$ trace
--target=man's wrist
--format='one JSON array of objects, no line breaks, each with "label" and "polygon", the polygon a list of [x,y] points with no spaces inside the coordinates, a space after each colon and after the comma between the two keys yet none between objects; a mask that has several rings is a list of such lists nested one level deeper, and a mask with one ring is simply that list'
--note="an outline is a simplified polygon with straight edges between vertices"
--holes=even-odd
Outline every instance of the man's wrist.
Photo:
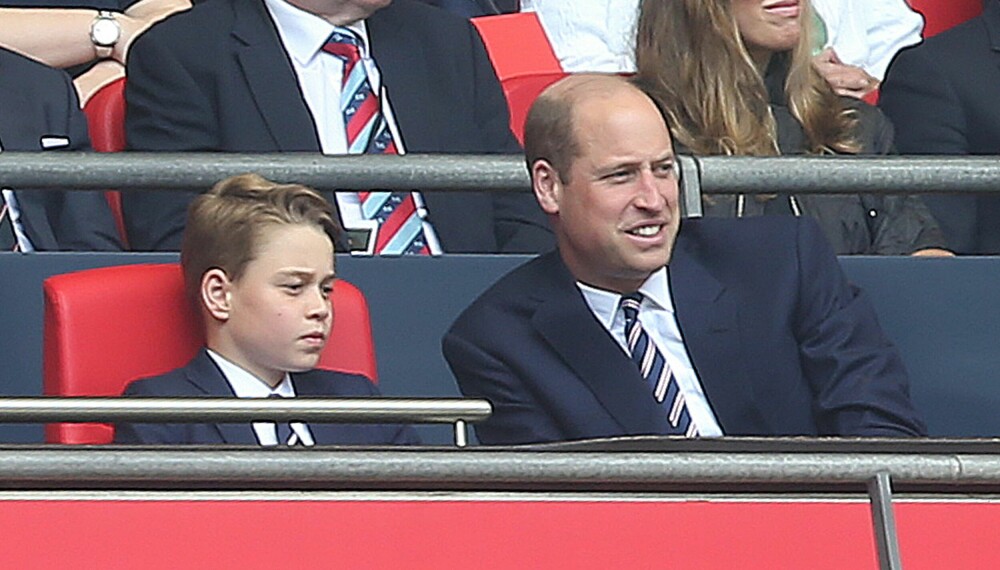
[{"label": "man's wrist", "polygon": [[90,38],[93,45],[96,57],[100,59],[105,59],[111,57],[115,47],[121,38],[122,34],[121,26],[113,12],[101,10],[97,14],[91,24],[90,31]]}]

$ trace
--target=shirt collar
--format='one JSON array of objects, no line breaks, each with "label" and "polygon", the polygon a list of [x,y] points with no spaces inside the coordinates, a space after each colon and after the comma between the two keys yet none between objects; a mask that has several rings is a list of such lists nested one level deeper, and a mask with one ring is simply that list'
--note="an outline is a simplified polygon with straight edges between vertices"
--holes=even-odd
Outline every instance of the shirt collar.
[{"label": "shirt collar", "polygon": [[[596,288],[578,281],[576,285],[581,291],[588,305],[597,318],[607,329],[611,329],[618,310],[622,295],[618,293]],[[669,288],[668,271],[667,267],[663,267],[649,276],[637,290],[644,296],[643,304],[650,303],[673,314],[673,306]]]},{"label": "shirt collar", "polygon": [[[319,52],[335,29],[334,25],[320,17],[290,4],[285,0],[265,0],[265,4],[275,23],[284,48],[299,65],[308,65]],[[345,26],[361,38],[360,50],[363,58],[369,58],[368,37],[364,20],[359,20]]]},{"label": "shirt collar", "polygon": [[280,383],[273,389],[260,379],[236,364],[210,349],[205,350],[218,366],[237,398],[266,398],[276,395],[287,398],[295,398],[295,392],[289,375],[287,371]]}]

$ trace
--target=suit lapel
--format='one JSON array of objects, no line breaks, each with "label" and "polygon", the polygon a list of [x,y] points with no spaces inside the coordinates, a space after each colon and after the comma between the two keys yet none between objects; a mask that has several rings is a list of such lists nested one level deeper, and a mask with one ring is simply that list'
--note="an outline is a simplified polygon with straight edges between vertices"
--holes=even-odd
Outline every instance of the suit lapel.
[{"label": "suit lapel", "polygon": [[663,433],[667,426],[662,408],[656,405],[635,366],[590,310],[572,277],[561,261],[557,252],[552,252],[547,267],[550,271],[548,277],[537,290],[540,303],[532,319],[533,325],[565,362],[589,388],[608,412],[626,433]]},{"label": "suit lapel", "polygon": [[296,75],[263,2],[259,0],[248,2],[240,0],[234,4],[235,20],[232,33],[236,42],[236,54],[249,90],[265,123],[279,151],[320,151],[320,144],[313,120],[300,89]]},{"label": "suit lapel", "polygon": [[[229,384],[218,367],[203,348],[184,370],[186,380],[207,396],[235,398],[235,396]],[[255,445],[259,443],[253,430],[252,424],[246,423],[238,424],[211,424],[218,432],[223,443],[232,444]]]},{"label": "suit lapel", "polygon": [[739,325],[738,299],[709,270],[699,257],[696,244],[684,238],[682,230],[669,265],[670,289],[679,327],[689,356],[709,402],[724,433],[743,422],[735,419],[751,414],[760,415],[753,404],[752,389],[746,377]]}]

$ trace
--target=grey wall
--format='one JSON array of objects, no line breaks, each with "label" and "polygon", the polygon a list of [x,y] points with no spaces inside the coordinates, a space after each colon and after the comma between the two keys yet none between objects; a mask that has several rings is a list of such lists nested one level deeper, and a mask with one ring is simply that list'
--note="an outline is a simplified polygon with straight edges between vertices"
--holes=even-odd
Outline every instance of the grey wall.
[{"label": "grey wall", "polygon": [[[919,259],[903,258],[842,258],[842,264],[850,277],[868,291],[878,310],[882,324],[901,349],[911,373],[914,398],[934,436],[1000,436],[1000,294],[1000,258]],[[338,274],[361,287],[370,302],[382,392],[393,395],[454,396],[459,393],[440,353],[440,337],[460,311],[497,278],[528,258],[519,256],[452,256],[437,258],[338,258]],[[0,254],[0,395],[37,395],[41,393],[42,309],[41,280],[50,275],[86,268],[118,264],[175,261],[177,256],[168,254]],[[40,426],[0,425],[0,442],[35,442],[43,440]],[[450,442],[450,431],[444,426],[422,428],[424,438],[434,443]]]}]

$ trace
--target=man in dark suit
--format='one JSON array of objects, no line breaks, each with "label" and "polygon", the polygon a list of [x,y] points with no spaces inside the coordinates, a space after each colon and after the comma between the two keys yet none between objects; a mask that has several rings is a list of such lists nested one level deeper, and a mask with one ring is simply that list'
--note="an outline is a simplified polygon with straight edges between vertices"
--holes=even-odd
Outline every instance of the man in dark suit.
[{"label": "man in dark suit", "polygon": [[[986,0],[980,16],[926,40],[921,44],[900,52],[893,61],[882,84],[879,105],[895,126],[897,148],[903,154],[995,155],[1000,153],[1000,63],[1000,0]],[[992,194],[980,196],[926,196],[925,200],[944,230],[951,249],[958,253],[977,254],[1000,254],[1000,196]]]},{"label": "man in dark suit", "polygon": [[[86,120],[79,108],[75,91],[68,75],[6,50],[0,49],[0,149],[6,151],[89,150]],[[18,250],[119,250],[120,243],[108,203],[101,192],[15,191],[5,191],[0,203],[7,217],[0,224],[5,246],[12,238],[11,230],[17,231]],[[17,220],[12,220],[9,212],[17,212]]]},{"label": "man in dark suit", "polygon": [[670,135],[657,108],[645,94],[618,77],[574,76],[549,88],[533,106],[526,124],[525,146],[537,200],[551,219],[559,249],[517,268],[485,293],[458,318],[443,340],[444,353],[465,396],[488,398],[495,408],[492,418],[476,428],[483,443],[508,444],[641,434],[718,435],[921,435],[925,430],[909,400],[907,376],[897,351],[880,330],[872,306],[859,290],[847,283],[830,248],[812,221],[787,217],[680,220],[676,171]]},{"label": "man in dark suit", "polygon": [[[359,38],[374,93],[381,95],[382,114],[395,121],[394,145],[411,153],[511,153],[521,151],[509,129],[506,102],[479,36],[466,20],[411,0],[210,0],[159,24],[137,40],[129,55],[127,92],[127,136],[130,149],[163,151],[304,152],[345,153],[344,130],[338,113],[341,63],[322,49],[335,27]],[[425,194],[428,217],[444,252],[533,252],[551,248],[553,236],[528,195],[452,192]],[[131,243],[139,249],[176,249],[182,231],[185,205],[192,198],[163,193],[125,194],[124,207]],[[350,228],[348,196],[356,193],[339,193],[337,203],[342,221]]]},{"label": "man in dark suit", "polygon": [[[271,397],[326,396],[370,397],[379,393],[367,377],[314,368],[328,339],[333,317],[330,295],[334,278],[333,246],[340,231],[328,203],[313,190],[297,185],[276,185],[256,175],[242,175],[225,180],[192,203],[181,254],[186,289],[203,320],[206,343],[190,364],[161,376],[134,381],[126,389],[125,396],[266,398]],[[367,424],[361,425],[257,422],[253,424],[118,424],[115,441],[126,443],[167,444],[193,444],[216,443],[273,445],[358,444],[417,443],[415,432],[408,426]]]}]

